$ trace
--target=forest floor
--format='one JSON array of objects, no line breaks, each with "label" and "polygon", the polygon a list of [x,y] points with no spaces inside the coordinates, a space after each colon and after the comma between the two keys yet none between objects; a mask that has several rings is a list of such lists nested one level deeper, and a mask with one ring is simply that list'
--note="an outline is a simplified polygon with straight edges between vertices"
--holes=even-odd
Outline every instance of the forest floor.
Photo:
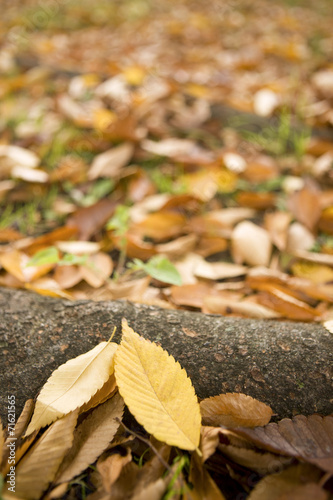
[{"label": "forest floor", "polygon": [[121,298],[169,307],[236,316],[318,321],[331,317],[333,297],[333,145],[332,141],[333,117],[332,5],[330,1],[302,2],[231,0],[227,2],[152,2],[141,0],[120,2],[96,1],[92,10],[89,1],[55,0],[48,2],[11,2],[4,10],[0,23],[0,118],[0,284],[54,296],[100,300]]}]

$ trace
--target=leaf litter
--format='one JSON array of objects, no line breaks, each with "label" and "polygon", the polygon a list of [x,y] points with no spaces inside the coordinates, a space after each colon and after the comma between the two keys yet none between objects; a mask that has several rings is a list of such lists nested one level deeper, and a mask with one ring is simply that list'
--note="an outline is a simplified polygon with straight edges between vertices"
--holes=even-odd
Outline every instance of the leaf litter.
[{"label": "leaf litter", "polygon": [[[136,12],[130,0],[120,5],[97,0],[95,17],[85,0],[78,9],[74,0],[49,13],[27,0],[22,0],[4,11],[0,34],[3,45],[0,55],[1,80],[0,175],[0,285],[26,289],[50,296],[78,299],[122,298],[177,309],[190,309],[227,316],[277,318],[298,321],[326,321],[332,314],[332,238],[333,232],[332,149],[332,71],[327,60],[332,39],[330,3],[324,0],[315,11],[308,1],[294,9],[278,1],[271,10],[263,0],[240,0],[225,5],[197,2],[195,7],[186,0],[170,5],[167,9],[139,0]],[[272,287],[258,291],[244,283],[244,278],[259,265],[288,277],[283,293],[267,278]],[[193,297],[180,302],[173,287],[192,284]],[[191,254],[204,259],[195,273],[182,263]],[[111,225],[120,206],[130,214],[120,227]],[[67,268],[61,267],[71,252],[82,257]],[[211,288],[206,300],[197,300],[207,282]],[[240,308],[235,305],[232,289],[238,284]],[[51,247],[59,250],[59,261],[52,261]],[[50,252],[49,259],[38,260],[39,251]],[[137,292],[137,281],[145,275],[148,279]],[[263,26],[270,25],[275,35],[268,36]],[[83,241],[96,245],[95,251],[83,246]],[[244,273],[237,274],[237,266],[244,267]],[[156,266],[155,255],[164,257]],[[218,293],[223,283],[224,295]],[[135,45],[130,42],[135,32]]]},{"label": "leaf litter", "polygon": [[[48,379],[37,398],[35,405],[29,400],[19,418],[14,431],[16,439],[15,495],[8,480],[3,487],[2,499],[65,499],[69,498],[142,499],[147,498],[166,500],[172,495],[185,499],[221,499],[242,497],[252,499],[279,498],[283,494],[290,498],[309,498],[314,491],[319,498],[327,498],[333,493],[331,479],[333,471],[333,417],[314,415],[306,417],[301,415],[269,424],[273,410],[265,404],[244,394],[228,393],[205,399],[199,403],[191,382],[183,368],[161,347],[143,338],[131,328],[124,319],[122,323],[123,334],[120,345],[102,342],[90,351],[60,366]],[[1,474],[8,474],[8,446],[12,441],[12,435],[4,428],[1,434],[2,455]],[[51,392],[53,401],[45,408],[50,415],[41,420],[40,403]],[[110,348],[107,358],[99,359],[98,354],[105,352],[106,348]],[[61,375],[70,374],[66,388]]]},{"label": "leaf litter", "polygon": [[[332,13],[329,0],[320,0],[315,11],[308,1],[294,9],[281,2],[269,6],[264,0],[218,3],[171,1],[170,8],[145,2],[97,2],[94,9],[84,0],[79,7],[74,0],[54,10],[23,0],[5,8],[0,23],[0,112],[0,286],[23,288],[56,298],[104,300],[124,299],[147,304],[232,316],[285,319],[322,322],[332,332],[333,201],[332,178],[332,70],[329,63]],[[203,422],[209,417],[209,426],[200,424],[199,406],[189,379],[172,357],[125,326],[122,347],[105,343],[95,348],[99,352],[110,351],[103,360],[88,353],[56,370],[38,397],[32,419],[32,402],[28,402],[17,424],[17,492],[2,492],[3,498],[67,498],[200,499],[230,498],[327,499],[332,493],[332,417],[315,415],[268,423],[273,410],[243,394],[223,394],[201,402]],[[8,474],[6,428],[0,434],[2,474]],[[149,381],[154,366],[155,397],[144,385],[142,375]],[[162,369],[171,370],[180,386],[171,387]],[[162,427],[151,425],[157,404]],[[170,430],[170,421],[177,422],[177,438]],[[180,411],[185,393],[190,406]],[[143,351],[132,348],[136,341]],[[157,352],[161,366],[156,370]]]}]

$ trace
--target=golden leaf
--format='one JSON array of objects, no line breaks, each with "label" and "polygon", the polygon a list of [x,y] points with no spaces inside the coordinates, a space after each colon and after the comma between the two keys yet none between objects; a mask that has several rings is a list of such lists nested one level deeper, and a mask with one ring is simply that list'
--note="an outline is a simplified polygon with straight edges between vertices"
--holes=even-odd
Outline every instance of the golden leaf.
[{"label": "golden leaf", "polygon": [[105,383],[113,372],[114,366],[114,355],[118,346],[114,343],[106,342],[102,342],[88,352],[68,361],[55,370],[42,389],[37,399],[34,413],[25,435],[27,435],[38,429],[47,425],[59,418],[88,402],[91,398]]},{"label": "golden leaf", "polygon": [[16,495],[25,499],[38,499],[48,486],[48,484],[52,481],[61,462],[68,449],[71,447],[73,439],[73,432],[76,424],[78,412],[72,412],[64,418],[54,423],[42,436],[26,455],[22,459],[16,469]]},{"label": "golden leaf", "polygon": [[249,396],[239,393],[228,393],[204,399],[200,404],[200,408],[205,425],[217,426],[222,425],[230,427],[235,427],[240,426],[249,427],[264,426],[269,422],[273,413],[270,407],[263,403]]},{"label": "golden leaf", "polygon": [[114,397],[96,408],[78,427],[75,431],[73,446],[69,453],[62,464],[57,479],[57,483],[69,481],[79,474],[97,459],[101,455],[113,438],[119,426],[119,422],[115,418],[121,419],[124,407],[123,401],[118,393]]},{"label": "golden leaf", "polygon": [[200,410],[193,386],[184,369],[165,351],[159,346],[141,337],[130,328],[125,320],[122,321],[123,337],[115,358],[115,374],[120,393],[124,399],[131,412],[140,423],[157,439],[168,444],[192,451],[197,448],[199,444],[201,423]]}]

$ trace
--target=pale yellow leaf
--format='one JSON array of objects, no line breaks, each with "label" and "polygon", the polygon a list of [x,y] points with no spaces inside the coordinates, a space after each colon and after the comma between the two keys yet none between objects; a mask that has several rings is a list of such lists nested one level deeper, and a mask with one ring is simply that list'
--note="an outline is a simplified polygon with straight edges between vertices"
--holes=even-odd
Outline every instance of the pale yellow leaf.
[{"label": "pale yellow leaf", "polygon": [[231,241],[231,248],[234,261],[238,264],[245,262],[250,265],[259,265],[268,266],[271,257],[272,245],[268,231],[249,221],[243,221],[238,224],[233,231]]},{"label": "pale yellow leaf", "polygon": [[20,497],[27,499],[39,499],[50,483],[53,479],[62,460],[67,451],[71,447],[73,439],[73,432],[76,424],[78,411],[71,413],[64,418],[54,423],[42,436],[37,442],[22,459],[19,463],[16,469],[16,494]]},{"label": "pale yellow leaf", "polygon": [[203,421],[206,425],[218,426],[221,425],[232,427],[240,426],[249,427],[264,426],[269,422],[273,412],[269,406],[249,396],[239,393],[228,393],[204,399],[200,404]]},{"label": "pale yellow leaf", "polygon": [[150,433],[157,439],[168,444],[189,450],[195,450],[199,445],[201,421],[200,410],[193,386],[184,369],[165,351],[159,346],[141,337],[131,329],[123,319],[123,334],[122,341],[115,358],[115,375],[119,390],[131,412],[135,417],[145,428]]},{"label": "pale yellow leaf", "polygon": [[114,397],[103,404],[98,406],[78,427],[75,431],[73,444],[72,448],[61,465],[57,479],[57,483],[69,481],[79,474],[97,459],[104,451],[112,440],[119,426],[119,421],[121,420],[124,408],[123,398],[117,393]]},{"label": "pale yellow leaf", "polygon": [[114,355],[118,346],[114,343],[102,342],[86,353],[68,361],[55,370],[42,389],[37,399],[34,413],[30,424],[26,432],[26,436],[35,430],[45,426],[57,419],[81,406],[89,401],[92,396],[103,386],[113,372],[114,366]]}]

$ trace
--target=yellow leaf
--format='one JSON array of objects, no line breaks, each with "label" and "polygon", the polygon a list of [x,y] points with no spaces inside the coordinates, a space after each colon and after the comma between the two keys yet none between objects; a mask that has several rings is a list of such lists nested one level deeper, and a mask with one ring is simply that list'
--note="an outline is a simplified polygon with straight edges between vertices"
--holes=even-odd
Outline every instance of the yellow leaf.
[{"label": "yellow leaf", "polygon": [[122,321],[123,337],[115,358],[115,374],[120,393],[124,399],[130,411],[144,428],[157,439],[170,445],[178,446],[183,449],[192,450],[196,449],[199,444],[201,423],[200,410],[193,386],[184,369],[165,351],[159,346],[141,337],[130,328],[125,320]]},{"label": "yellow leaf", "polygon": [[86,353],[68,361],[55,370],[42,389],[37,399],[34,414],[25,435],[32,433],[35,430],[50,424],[52,422],[88,402],[94,395],[104,384],[108,380],[114,369],[114,355],[118,346],[117,344],[108,342],[102,342]]},{"label": "yellow leaf", "polygon": [[69,481],[79,474],[97,459],[104,451],[112,440],[119,426],[119,422],[115,418],[121,420],[124,408],[123,400],[118,393],[114,397],[103,404],[98,406],[78,427],[75,431],[73,446],[69,453],[62,464],[57,479],[57,483]]},{"label": "yellow leaf", "polygon": [[239,393],[228,393],[204,399],[200,404],[200,408],[205,425],[217,426],[222,425],[230,427],[242,426],[249,427],[264,426],[269,422],[273,413],[270,407],[263,403],[249,396]]},{"label": "yellow leaf", "polygon": [[74,428],[77,420],[77,412],[72,412],[63,419],[56,422],[48,429],[31,449],[22,459],[19,463],[16,470],[16,486],[15,491],[18,496],[25,499],[39,499],[42,494],[53,479],[62,460],[67,451],[72,446]]}]

